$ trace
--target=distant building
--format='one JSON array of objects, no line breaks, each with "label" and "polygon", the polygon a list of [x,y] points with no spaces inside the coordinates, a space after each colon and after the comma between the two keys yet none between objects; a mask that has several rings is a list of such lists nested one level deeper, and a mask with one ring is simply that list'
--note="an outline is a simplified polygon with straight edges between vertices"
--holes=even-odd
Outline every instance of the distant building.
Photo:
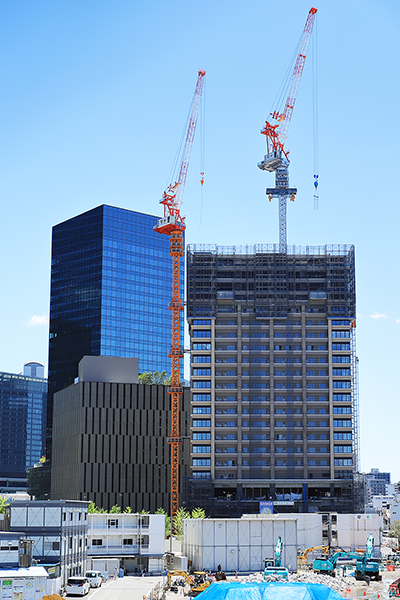
[{"label": "distant building", "polygon": [[24,365],[24,374],[17,374],[0,372],[0,493],[26,490],[27,485],[26,476],[27,470],[40,460],[44,453],[46,418],[47,381],[44,377],[44,366],[40,363],[32,362]]},{"label": "distant building", "polygon": [[365,476],[367,502],[370,504],[374,496],[383,496],[390,495],[394,493],[394,486],[391,485],[391,474],[388,472],[380,472],[379,469],[371,469],[370,473],[366,473]]},{"label": "distant building", "polygon": [[[137,357],[139,361],[139,372],[160,370],[171,372],[170,348],[171,344],[171,312],[168,307],[172,296],[172,260],[170,256],[168,236],[158,234],[152,230],[159,217],[110,206],[101,205],[53,227],[50,306],[49,372],[48,431],[47,454],[50,458],[53,394],[72,384],[78,375],[78,362],[85,356]],[[181,343],[183,348],[183,320],[182,316]],[[182,273],[184,268],[184,261],[182,257]],[[184,283],[182,278],[182,296]]]},{"label": "distant building", "polygon": [[[54,401],[52,477],[51,499],[63,498],[93,500],[97,506],[108,511],[116,504],[124,509],[129,505],[133,512],[149,511],[153,513],[161,507],[170,512],[170,446],[168,442],[171,426],[171,401],[167,386],[137,384],[137,360],[135,373],[135,359],[92,358],[92,362],[99,362],[100,368],[84,369],[86,357],[79,364],[80,378],[78,382],[55,394]],[[180,410],[180,429],[182,437],[180,468],[180,476],[182,483],[188,476],[189,453],[190,397],[188,388],[184,388]],[[118,376],[113,376],[113,369],[108,369],[107,382],[104,377],[105,369],[100,367],[105,361],[111,361]],[[133,366],[124,372],[130,377],[123,377],[123,369],[117,365],[131,361]]]}]

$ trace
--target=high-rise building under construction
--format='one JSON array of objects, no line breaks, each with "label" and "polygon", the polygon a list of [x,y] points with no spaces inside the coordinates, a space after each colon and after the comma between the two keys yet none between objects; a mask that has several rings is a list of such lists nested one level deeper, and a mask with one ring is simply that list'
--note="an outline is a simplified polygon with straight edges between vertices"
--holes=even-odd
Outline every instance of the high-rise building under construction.
[{"label": "high-rise building under construction", "polygon": [[352,512],[359,509],[355,490],[358,468],[358,423],[357,362],[355,340],[356,297],[355,286],[355,254],[353,245],[306,247],[288,247],[284,253],[279,245],[260,245],[241,247],[196,246],[187,247],[187,314],[190,332],[191,352],[192,425],[191,474],[186,492],[187,507],[203,505],[212,516],[231,516],[260,511],[260,500],[280,511],[299,512],[329,511]]}]

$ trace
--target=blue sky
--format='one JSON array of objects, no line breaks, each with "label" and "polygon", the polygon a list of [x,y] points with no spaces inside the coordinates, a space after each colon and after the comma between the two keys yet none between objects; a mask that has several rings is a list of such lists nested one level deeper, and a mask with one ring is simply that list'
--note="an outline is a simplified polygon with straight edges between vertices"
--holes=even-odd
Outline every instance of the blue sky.
[{"label": "blue sky", "polygon": [[[182,1],[72,0],[63,3],[52,0],[3,0],[0,4],[0,140],[0,242],[2,273],[0,371],[21,372],[24,361],[37,360],[47,363],[47,352],[51,226],[102,203],[160,215],[158,201],[166,186],[193,92],[199,67],[207,70],[205,96],[205,182],[202,194],[199,182],[201,160],[199,139],[195,139],[182,210],[187,217],[187,242],[232,245],[278,242],[278,206],[266,200],[265,187],[274,185],[273,176],[256,168],[265,151],[265,138],[260,133],[306,20],[310,4],[302,0],[270,0],[263,3],[228,0],[189,2]],[[313,209],[312,61],[310,48],[286,145],[291,150],[290,183],[298,189],[296,202],[288,207],[288,244],[301,245],[348,243],[356,245],[357,293],[357,351],[360,361],[361,468],[392,471],[393,480],[400,480],[398,428],[400,417],[398,379],[400,322],[398,164],[399,120],[398,116],[400,4],[394,1],[352,0],[320,1],[317,5],[318,106],[319,118],[319,211]]]}]

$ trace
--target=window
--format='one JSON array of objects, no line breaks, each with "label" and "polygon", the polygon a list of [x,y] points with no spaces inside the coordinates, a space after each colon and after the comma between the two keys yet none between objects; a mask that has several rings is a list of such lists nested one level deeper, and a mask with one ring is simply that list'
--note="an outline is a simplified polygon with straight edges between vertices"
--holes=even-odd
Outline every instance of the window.
[{"label": "window", "polygon": [[108,519],[108,528],[118,528],[118,519]]},{"label": "window", "polygon": [[352,466],[352,459],[334,459],[334,466]]},{"label": "window", "polygon": [[333,423],[334,427],[345,427],[350,428],[352,425],[352,421],[350,420],[334,420]]},{"label": "window", "polygon": [[211,414],[211,407],[198,406],[194,406],[193,409],[193,414]]},{"label": "window", "polygon": [[199,432],[197,433],[193,433],[192,439],[195,440],[211,440],[211,434],[210,432],[206,432],[202,433],[203,432]]},{"label": "window", "polygon": [[351,414],[352,412],[351,407],[341,407],[343,406],[338,407],[334,406],[333,409],[333,414]]},{"label": "window", "polygon": [[195,389],[203,388],[207,389],[211,388],[211,382],[209,381],[193,381],[192,383],[192,387]]},{"label": "window", "polygon": [[335,331],[332,331],[332,338],[350,338],[350,331],[346,330],[338,331],[333,330]]},{"label": "window", "polygon": [[195,363],[211,363],[211,356],[207,355],[194,355],[192,358],[192,362]]},{"label": "window", "polygon": [[210,427],[211,425],[211,421],[206,419],[204,420],[193,419],[193,427]]},{"label": "window", "polygon": [[351,376],[350,369],[340,369],[334,368],[333,371],[333,376]]},{"label": "window", "polygon": [[102,543],[103,545],[102,539],[92,539],[92,546],[102,546]]},{"label": "window", "polygon": [[211,350],[211,344],[209,343],[194,343],[192,348],[195,350],[199,351],[200,350]]},{"label": "window", "polygon": [[332,358],[332,362],[335,363],[350,363],[350,356],[346,355],[341,355],[343,356],[338,355],[340,356],[333,356]]},{"label": "window", "polygon": [[333,401],[336,402],[351,402],[351,395],[349,394],[333,394]]},{"label": "window", "polygon": [[347,320],[332,320],[332,325],[335,326],[349,326],[349,321]]},{"label": "window", "polygon": [[58,541],[53,541],[52,544],[52,550],[55,551],[59,551],[60,549],[60,542]]},{"label": "window", "polygon": [[210,466],[211,464],[211,459],[193,459],[192,461],[192,465],[195,466]]},{"label": "window", "polygon": [[205,368],[201,369],[197,368],[194,368],[193,371],[193,376],[211,376],[211,369],[209,368]]},{"label": "window", "polygon": [[352,453],[352,447],[351,445],[347,446],[336,446],[335,444],[334,448],[334,452],[335,454],[340,453],[345,453],[347,454]]},{"label": "window", "polygon": [[193,394],[193,401],[196,402],[200,401],[203,402],[211,401],[211,395],[209,394]]},{"label": "window", "polygon": [[126,546],[132,546],[133,544],[133,538],[126,538],[124,539],[123,540],[123,545]]},{"label": "window", "polygon": [[206,330],[193,330],[192,335],[193,338],[210,338],[211,336],[211,332]]},{"label": "window", "polygon": [[193,453],[210,453],[211,451],[211,446],[208,445],[204,446],[199,446],[195,445],[194,447],[193,445]]},{"label": "window", "polygon": [[193,479],[211,479],[211,473],[209,472],[199,472],[194,471],[192,474]]},{"label": "window", "polygon": [[211,320],[207,319],[194,319],[193,321],[193,325],[201,325],[210,326],[211,324]]},{"label": "window", "polygon": [[352,440],[352,433],[350,432],[336,432],[338,433],[334,433],[334,440]]},{"label": "window", "polygon": [[332,383],[333,389],[350,389],[351,387],[351,381],[333,381]]},{"label": "window", "polygon": [[350,351],[350,344],[348,343],[342,343],[344,344],[336,343],[332,343],[332,350],[335,351]]}]

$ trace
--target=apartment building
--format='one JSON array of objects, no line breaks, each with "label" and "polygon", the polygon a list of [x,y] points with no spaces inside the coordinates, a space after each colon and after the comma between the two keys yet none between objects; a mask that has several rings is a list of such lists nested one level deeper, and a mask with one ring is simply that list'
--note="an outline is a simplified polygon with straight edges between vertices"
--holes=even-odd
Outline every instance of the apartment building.
[{"label": "apartment building", "polygon": [[191,473],[187,489],[187,506],[202,502],[213,516],[230,516],[259,512],[259,501],[271,501],[278,512],[352,512],[359,510],[355,476],[358,470],[358,425],[357,361],[355,342],[355,323],[356,307],[354,246],[288,247],[284,254],[277,245],[259,245],[242,247],[188,246],[187,257],[187,311],[191,348],[191,398],[192,402]]}]

